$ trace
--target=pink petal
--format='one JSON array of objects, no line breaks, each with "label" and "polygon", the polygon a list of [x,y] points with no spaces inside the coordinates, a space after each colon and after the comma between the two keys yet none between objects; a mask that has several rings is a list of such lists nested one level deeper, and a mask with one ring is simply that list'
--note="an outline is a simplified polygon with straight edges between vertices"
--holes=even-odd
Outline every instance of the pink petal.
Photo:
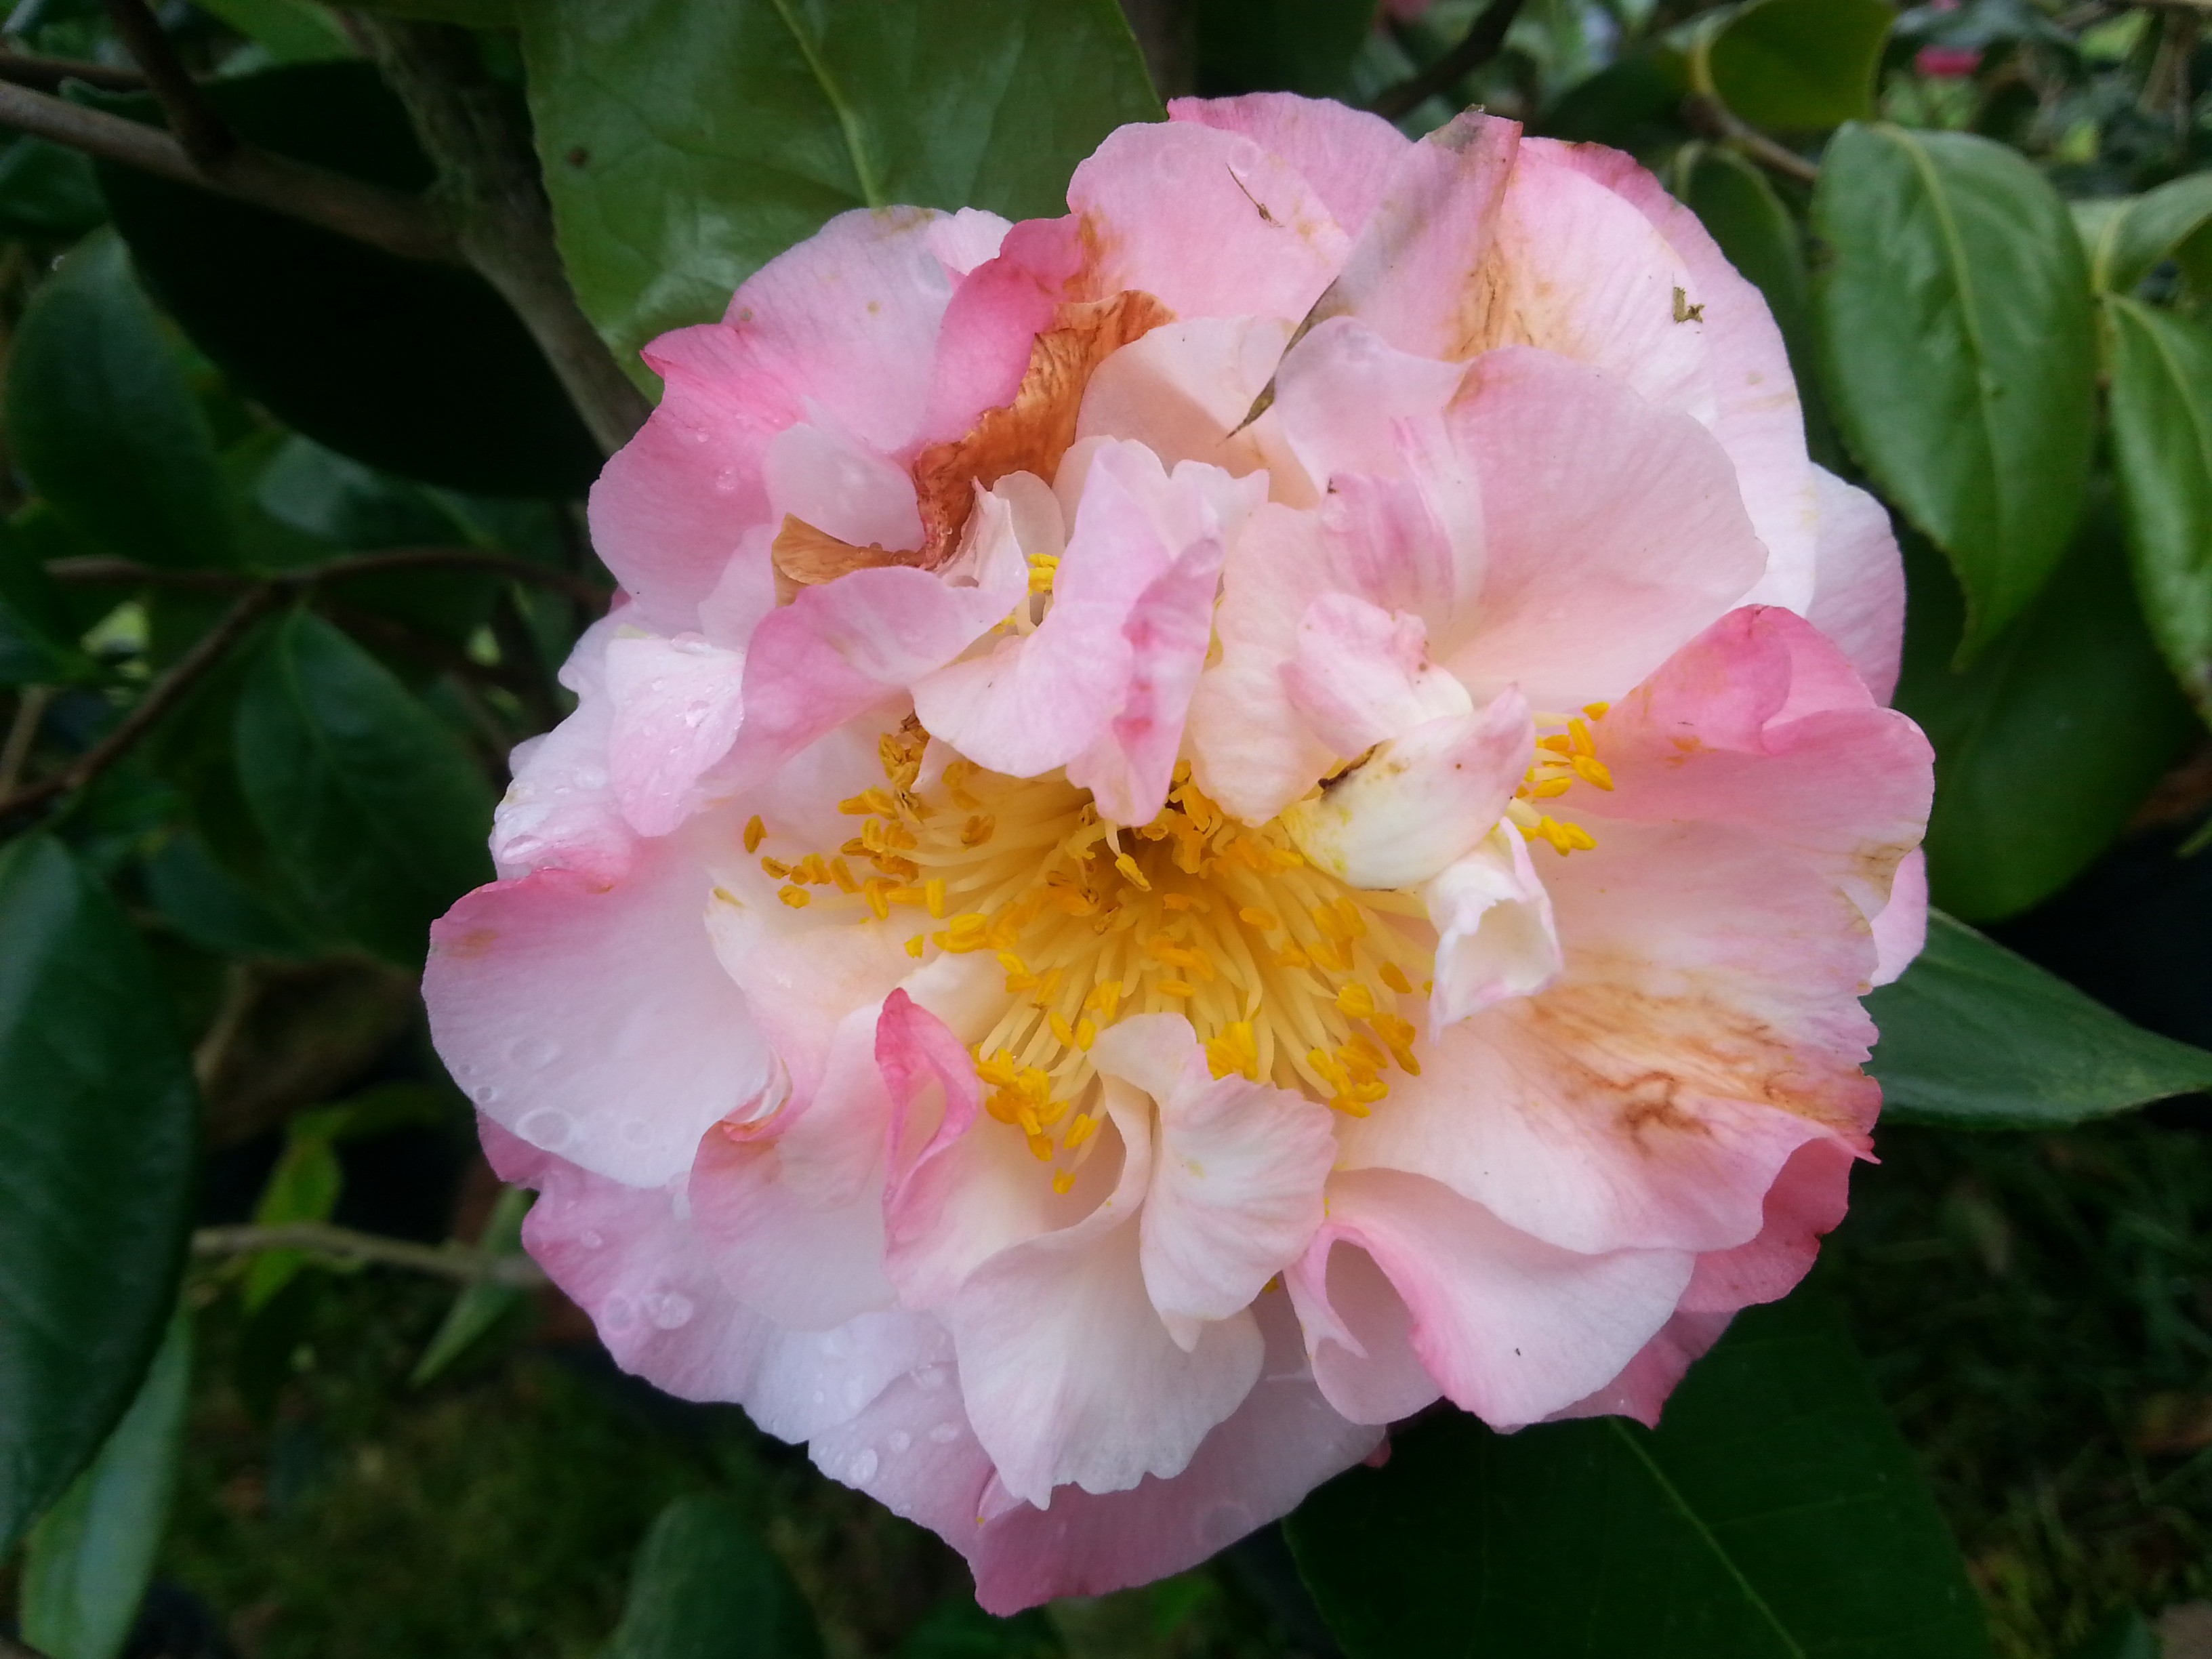
[{"label": "pink petal", "polygon": [[1732,1321],[1732,1313],[1677,1312],[1612,1381],[1571,1405],[1553,1414],[1552,1421],[1607,1415],[1626,1415],[1656,1429],[1664,1403],[1691,1365],[1717,1343]]},{"label": "pink petal", "polygon": [[665,836],[702,805],[697,781],[727,751],[741,723],[743,655],[715,647],[696,635],[669,639],[618,632],[606,645],[605,684],[611,714],[608,736],[609,772],[613,793],[629,826],[641,836]]},{"label": "pink petal", "polygon": [[1893,983],[1924,949],[1929,922],[1929,896],[1924,850],[1916,847],[1897,866],[1887,902],[1870,920],[1877,951],[1877,963],[1870,981],[1875,986]]},{"label": "pink petal", "polygon": [[1501,1004],[1439,1032],[1419,1077],[1398,1079],[1371,1117],[1339,1129],[1344,1164],[1421,1171],[1486,1206],[1510,1224],[1565,1249],[1593,1253],[1630,1248],[1709,1252],[1746,1243],[1761,1230],[1764,1197],[1792,1154],[1808,1140],[1861,1133],[1874,1118],[1879,1091],[1860,1070],[1873,1030],[1857,1000],[1874,954],[1857,908],[1790,853],[1724,827],[1609,824],[1599,828],[1596,849],[1540,858],[1565,961],[1549,989]]},{"label": "pink petal", "polygon": [[1324,489],[1341,475],[1404,476],[1409,455],[1399,423],[1434,420],[1449,405],[1464,377],[1463,366],[1396,349],[1364,323],[1349,317],[1331,317],[1310,331],[1285,357],[1276,377],[1275,415],[1304,473]]},{"label": "pink petal", "polygon": [[1765,1197],[1761,1231],[1750,1243],[1701,1256],[1680,1304],[1685,1311],[1729,1315],[1745,1306],[1778,1300],[1794,1290],[1814,1263],[1820,1239],[1841,1224],[1847,1211],[1850,1173],[1864,1150],[1844,1138],[1811,1140],[1792,1155]]},{"label": "pink petal", "polygon": [[1193,123],[1243,135],[1298,172],[1347,235],[1357,238],[1382,198],[1393,169],[1411,143],[1387,120],[1333,99],[1313,99],[1280,93],[1257,93],[1233,98],[1170,100],[1167,106],[1170,121]]},{"label": "pink petal", "polygon": [[780,526],[787,516],[795,517],[830,536],[863,548],[872,544],[892,550],[918,550],[922,544],[922,528],[913,477],[903,468],[830,425],[803,421],[780,432],[767,446],[762,464],[771,523]]},{"label": "pink petal", "polygon": [[1431,720],[1377,748],[1364,762],[1327,785],[1317,798],[1297,802],[1284,812],[1284,823],[1308,860],[1354,887],[1395,890],[1419,886],[1471,851],[1494,827],[1528,768],[1534,738],[1528,705],[1516,689],[1508,687],[1479,711]]},{"label": "pink petal", "polygon": [[495,869],[502,878],[515,878],[540,868],[566,868],[611,884],[629,870],[637,840],[611,787],[610,748],[614,715],[603,672],[607,647],[624,611],[595,623],[579,641],[559,677],[579,696],[578,708],[550,732],[524,741],[509,756],[513,781],[495,811],[490,846]]},{"label": "pink petal", "polygon": [[1903,647],[1905,584],[1901,556],[1886,510],[1873,496],[1815,466],[1820,514],[1813,593],[1802,613],[1835,643],[1851,662],[1877,702],[1887,703],[1893,694]]},{"label": "pink petal", "polygon": [[1091,282],[1101,295],[1132,289],[1152,295],[1179,316],[1274,317],[1295,323],[1304,318],[1334,275],[1350,244],[1319,196],[1292,167],[1246,137],[1186,122],[1121,126],[1075,169],[1067,198],[1093,248]]},{"label": "pink petal", "polygon": [[1538,1421],[1571,1404],[1615,1375],[1667,1321],[1692,1273],[1692,1257],[1676,1250],[1626,1250],[1589,1255],[1559,1249],[1516,1231],[1433,1180],[1398,1170],[1369,1170],[1340,1174],[1329,1184],[1329,1217],[1310,1249],[1309,1286],[1324,1276],[1327,1254],[1340,1239],[1365,1249],[1402,1297],[1412,1316],[1411,1340],[1425,1366],[1454,1402],[1505,1431]]},{"label": "pink petal", "polygon": [[[1813,592],[1815,523],[1826,508],[1814,495],[1814,470],[1805,455],[1802,414],[1785,349],[1761,294],[1732,268],[1694,214],[1668,194],[1652,175],[1626,154],[1601,146],[1531,139],[1522,152],[1532,194],[1549,192],[1560,171],[1570,170],[1602,185],[1641,213],[1664,240],[1687,273],[1686,301],[1704,305],[1704,322],[1675,325],[1680,333],[1696,332],[1709,354],[1705,381],[1711,428],[1734,463],[1745,508],[1771,556],[1768,571],[1753,595],[1759,601],[1802,610]],[[1562,246],[1539,241],[1529,249],[1563,264]],[[1671,295],[1662,295],[1669,321],[1673,315]]]},{"label": "pink petal", "polygon": [[481,1111],[521,1138],[597,1173],[635,1186],[661,1187],[688,1168],[702,1131],[758,1096],[769,1082],[772,1061],[737,988],[715,959],[702,921],[709,883],[695,849],[677,836],[642,845],[629,874],[610,885],[569,871],[550,870],[476,890],[435,924],[422,987],[437,1050]]},{"label": "pink petal", "polygon": [[1266,468],[1272,499],[1297,507],[1311,506],[1317,495],[1283,438],[1280,418],[1270,410],[1248,423],[1247,416],[1280,362],[1292,325],[1279,319],[1200,318],[1161,325],[1112,354],[1095,370],[1085,392],[1077,428],[1078,439],[1125,439],[1141,442],[1169,468],[1188,459],[1214,465],[1239,478]]},{"label": "pink petal", "polygon": [[1470,111],[1398,153],[1379,203],[1343,263],[1341,273],[1317,307],[1322,317],[1352,314],[1400,350],[1440,360],[1458,360],[1481,348],[1469,336],[1479,322],[1477,274],[1484,264],[1521,137],[1518,124]]},{"label": "pink petal", "polygon": [[942,1315],[953,1334],[969,1418],[1009,1494],[1042,1506],[1056,1486],[1073,1482],[1094,1493],[1125,1490],[1149,1474],[1167,1478],[1182,1471],[1209,1430],[1231,1414],[1259,1377],[1262,1342],[1248,1314],[1206,1324],[1188,1352],[1174,1341],[1146,1290],[1137,1218],[1152,1165],[1151,1138],[1144,1114],[1115,1115],[1125,1152],[1115,1190],[1081,1221],[1004,1249],[972,1272]]},{"label": "pink petal", "polygon": [[1766,557],[1737,501],[1729,460],[1711,435],[1690,417],[1651,407],[1607,376],[1528,347],[1491,351],[1474,363],[1454,416],[1456,439],[1478,475],[1487,564],[1473,628],[1441,656],[1480,700],[1516,682],[1535,707],[1567,708],[1621,696],[1662,662],[1678,644],[1726,611],[1759,574]]},{"label": "pink petal", "polygon": [[951,441],[969,434],[982,411],[1011,404],[1029,368],[1036,336],[1052,326],[1063,300],[1083,297],[1075,291],[1085,258],[1075,218],[1024,221],[1007,230],[996,256],[967,272],[946,307],[938,337],[928,410],[920,435],[927,442]]},{"label": "pink petal", "polygon": [[1747,607],[1729,614],[1683,647],[1649,682],[1606,714],[1598,739],[1616,788],[1581,805],[1592,817],[1733,824],[1792,849],[1849,892],[1868,916],[1878,915],[1888,901],[1893,871],[1924,832],[1932,788],[1932,754],[1924,738],[1905,715],[1875,707],[1853,667],[1813,624],[1778,607]]},{"label": "pink petal", "polygon": [[1189,1350],[1200,1339],[1200,1323],[1230,1318],[1251,1304],[1265,1285],[1298,1255],[1322,1218],[1322,1189],[1335,1152],[1329,1109],[1297,1094],[1232,1075],[1213,1078],[1190,1023],[1180,1015],[1152,1014],[1127,1018],[1100,1036],[1091,1053],[1100,1072],[1152,1095],[1158,1114],[1153,1168],[1140,1221],[1140,1264],[1146,1289],[1180,1346]]},{"label": "pink petal", "polygon": [[1409,1418],[1437,1401],[1442,1390],[1413,1346],[1413,1316],[1389,1278],[1365,1249],[1339,1240],[1339,1247],[1310,1251],[1284,1276],[1304,1334],[1316,1384],[1333,1407],[1352,1422],[1380,1425]]},{"label": "pink petal", "polygon": [[692,1218],[720,1278],[741,1303],[781,1326],[799,1330],[830,1330],[860,1315],[895,1306],[895,1293],[883,1270],[884,1237],[879,1196],[872,1183],[842,1202],[821,1202],[787,1180],[777,1140],[740,1141],[711,1128],[702,1139],[687,1189]]},{"label": "pink petal", "polygon": [[1388,611],[1350,593],[1325,593],[1313,602],[1299,623],[1295,657],[1281,671],[1291,704],[1311,732],[1339,756],[1352,757],[1435,719],[1467,715],[1474,708],[1462,686],[1429,660],[1425,623],[1401,611]]}]

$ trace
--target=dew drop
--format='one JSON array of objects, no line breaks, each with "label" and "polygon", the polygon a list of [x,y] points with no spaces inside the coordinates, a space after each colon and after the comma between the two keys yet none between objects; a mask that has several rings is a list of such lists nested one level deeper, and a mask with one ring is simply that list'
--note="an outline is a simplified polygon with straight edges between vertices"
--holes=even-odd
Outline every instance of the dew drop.
[{"label": "dew drop", "polygon": [[933,1390],[943,1387],[946,1380],[945,1369],[940,1365],[930,1365],[911,1372],[911,1377],[916,1386],[926,1390]]},{"label": "dew drop", "polygon": [[603,1247],[605,1242],[603,1235],[594,1230],[587,1230],[578,1236],[578,1242],[586,1249],[596,1249]]},{"label": "dew drop", "polygon": [[478,1106],[488,1107],[497,1102],[501,1097],[501,1091],[495,1084],[483,1083],[476,1085],[469,1091],[471,1100]]},{"label": "dew drop", "polygon": [[878,1454],[872,1449],[864,1449],[853,1458],[848,1472],[848,1480],[854,1484],[864,1483],[875,1474],[879,1465]]},{"label": "dew drop", "polygon": [[[558,1151],[567,1146],[573,1137],[574,1127],[573,1121],[566,1113],[552,1108],[543,1108],[527,1114],[516,1126],[517,1133],[525,1139],[545,1150]],[[481,1104],[482,1091],[476,1095]]]},{"label": "dew drop", "polygon": [[912,1443],[912,1437],[903,1429],[891,1431],[887,1439],[887,1447],[892,1453],[903,1453]]},{"label": "dew drop", "polygon": [[690,1297],[678,1291],[670,1291],[647,1294],[641,1300],[647,1318],[655,1328],[665,1331],[672,1331],[688,1324],[694,1316],[695,1305]]},{"label": "dew drop", "polygon": [[550,1066],[560,1058],[563,1051],[560,1042],[544,1036],[519,1039],[509,1049],[509,1057],[513,1063],[526,1069],[540,1070]]},{"label": "dew drop", "polygon": [[938,1425],[930,1431],[928,1437],[933,1443],[942,1445],[952,1443],[960,1437],[960,1428],[954,1423],[947,1422]]}]

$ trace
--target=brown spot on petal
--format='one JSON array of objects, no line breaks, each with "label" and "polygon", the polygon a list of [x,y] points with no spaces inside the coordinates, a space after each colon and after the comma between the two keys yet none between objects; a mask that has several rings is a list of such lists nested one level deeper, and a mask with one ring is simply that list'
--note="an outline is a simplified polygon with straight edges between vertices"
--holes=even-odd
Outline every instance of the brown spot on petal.
[{"label": "brown spot on petal", "polygon": [[925,534],[922,552],[911,557],[924,568],[936,568],[957,550],[978,485],[987,489],[1011,473],[1028,471],[1048,481],[1074,439],[1081,400],[1093,372],[1115,351],[1173,318],[1161,301],[1141,291],[1127,290],[1103,300],[1068,302],[1060,306],[1055,326],[1036,336],[1027,371],[1012,404],[986,412],[969,433],[957,440],[927,447],[915,459],[913,472]]},{"label": "brown spot on petal", "polygon": [[915,566],[923,563],[923,554],[914,550],[887,550],[875,543],[862,547],[840,539],[788,514],[770,547],[779,604],[788,604],[799,588],[823,584],[857,569],[890,566]]}]

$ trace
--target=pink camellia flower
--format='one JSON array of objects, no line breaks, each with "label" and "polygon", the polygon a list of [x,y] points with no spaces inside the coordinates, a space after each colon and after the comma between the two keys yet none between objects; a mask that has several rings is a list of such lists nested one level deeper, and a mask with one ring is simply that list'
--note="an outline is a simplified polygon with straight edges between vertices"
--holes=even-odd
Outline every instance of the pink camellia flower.
[{"label": "pink camellia flower", "polygon": [[1646,1419],[1739,1307],[1786,1293],[1838,1219],[1878,1106],[1860,997],[1917,950],[1930,754],[1914,726],[1885,707],[1900,645],[1902,574],[1881,508],[1808,463],[1783,343],[1756,292],[1632,161],[1469,114],[1418,143],[1343,106],[1273,95],[1175,105],[1170,122],[1119,130],[1073,175],[1066,218],[1026,222],[903,210],[845,214],[746,283],[724,319],[655,343],[665,398],[593,492],[593,536],[627,594],[568,664],[577,712],[520,751],[493,841],[501,875],[440,923],[425,983],[440,1048],[481,1110],[494,1166],[540,1192],[525,1238],[624,1364],[675,1394],[726,1401],[963,1551],[992,1610],[1136,1583],[1192,1565],[1381,1448],[1387,1425],[1443,1398],[1502,1429],[1606,1411]]}]

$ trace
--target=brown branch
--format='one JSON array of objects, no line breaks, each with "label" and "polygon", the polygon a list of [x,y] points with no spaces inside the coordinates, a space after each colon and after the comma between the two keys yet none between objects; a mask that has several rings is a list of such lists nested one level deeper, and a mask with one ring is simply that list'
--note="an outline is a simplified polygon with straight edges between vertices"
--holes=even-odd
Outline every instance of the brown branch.
[{"label": "brown branch", "polygon": [[526,1289],[542,1286],[550,1282],[543,1269],[526,1254],[497,1254],[453,1242],[433,1246],[314,1221],[271,1225],[242,1224],[201,1228],[192,1235],[191,1244],[194,1255],[226,1255],[284,1249],[308,1250],[439,1275],[469,1284],[489,1283]]},{"label": "brown branch", "polygon": [[650,413],[650,404],[629,378],[575,298],[556,243],[551,213],[526,124],[516,111],[513,94],[486,72],[475,39],[465,28],[358,13],[354,21],[372,43],[387,80],[407,106],[424,149],[440,170],[435,193],[452,217],[464,255],[507,301],[528,328],[603,452],[611,454],[628,441]]},{"label": "brown branch", "polygon": [[144,586],[208,592],[234,592],[266,584],[290,591],[303,591],[329,583],[399,571],[441,568],[478,569],[557,592],[599,611],[605,608],[610,591],[578,573],[488,550],[428,546],[382,550],[264,575],[206,569],[171,569],[104,556],[71,556],[48,561],[43,568],[49,577],[63,582],[89,586]]},{"label": "brown branch", "polygon": [[74,103],[0,79],[0,124],[93,155],[291,216],[406,258],[450,263],[459,258],[456,242],[435,212],[418,198],[240,143],[216,164],[198,165],[177,137],[155,127]]},{"label": "brown branch", "polygon": [[3,744],[0,744],[0,798],[15,790],[31,751],[46,711],[54,695],[54,687],[31,684],[19,689],[17,704]]},{"label": "brown branch", "polygon": [[1804,184],[1814,183],[1820,173],[1816,165],[1747,125],[1713,95],[1694,92],[1683,100],[1682,112],[1685,123],[1701,136],[1726,143],[1750,160],[1780,176]]},{"label": "brown branch", "polygon": [[196,82],[178,58],[169,39],[143,0],[105,0],[110,22],[145,78],[148,86],[188,157],[204,170],[216,167],[239,149],[239,140],[222,117],[209,105]]},{"label": "brown branch", "polygon": [[1468,33],[1453,48],[1413,76],[1382,90],[1368,105],[1371,112],[1395,121],[1496,58],[1525,0],[1492,0],[1470,26]]},{"label": "brown branch", "polygon": [[279,589],[263,583],[243,592],[216,623],[164,673],[104,738],[63,768],[0,798],[0,821],[91,782],[123,756],[220,661],[225,653],[277,599]]},{"label": "brown branch", "polygon": [[145,76],[136,70],[80,60],[42,58],[15,52],[0,42],[0,80],[51,92],[57,90],[64,81],[75,80],[104,91],[127,93],[145,90]]}]

